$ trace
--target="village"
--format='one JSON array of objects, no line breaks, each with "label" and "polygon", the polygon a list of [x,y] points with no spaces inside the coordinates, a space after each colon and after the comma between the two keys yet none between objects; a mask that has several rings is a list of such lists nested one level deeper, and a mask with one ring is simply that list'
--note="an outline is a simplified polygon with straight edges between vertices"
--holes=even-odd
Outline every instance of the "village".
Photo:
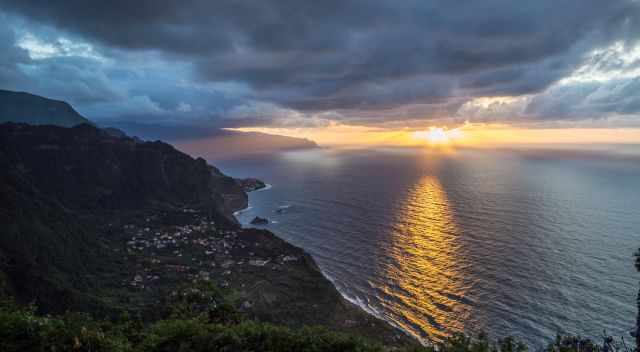
[{"label": "village", "polygon": [[[385,334],[390,332],[373,317],[356,308],[342,298],[337,290],[324,276],[311,257],[301,249],[279,238],[268,230],[253,228],[243,228],[233,223],[218,223],[202,211],[189,208],[171,209],[146,209],[134,214],[120,214],[105,225],[104,245],[110,248],[124,263],[124,270],[116,274],[119,278],[119,286],[112,289],[112,299],[147,316],[155,316],[168,308],[172,298],[183,294],[205,282],[211,283],[233,298],[237,309],[251,318],[282,324],[316,324],[320,322],[345,329],[372,329]],[[389,335],[394,340],[400,338],[396,331]]]},{"label": "village", "polygon": [[155,287],[177,281],[212,281],[221,287],[228,287],[231,282],[240,280],[238,274],[254,272],[256,268],[275,270],[281,270],[283,265],[300,259],[297,256],[272,250],[274,248],[260,248],[261,243],[253,238],[241,238],[245,230],[239,229],[217,228],[215,222],[200,215],[198,211],[186,208],[181,210],[192,217],[193,221],[187,224],[167,226],[158,221],[158,216],[145,217],[143,226],[132,223],[123,225],[121,229],[123,235],[126,239],[126,254],[128,259],[136,263],[130,277],[123,284],[135,289],[144,290],[151,290]]}]

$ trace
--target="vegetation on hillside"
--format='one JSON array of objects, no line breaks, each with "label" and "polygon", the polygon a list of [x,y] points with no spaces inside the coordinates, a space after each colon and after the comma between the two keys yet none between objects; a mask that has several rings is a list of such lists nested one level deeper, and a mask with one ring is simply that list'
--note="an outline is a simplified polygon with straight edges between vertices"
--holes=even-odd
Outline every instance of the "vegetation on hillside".
[{"label": "vegetation on hillside", "polygon": [[[0,301],[0,351],[89,351],[158,352],[191,351],[195,352],[216,351],[276,351],[280,352],[317,351],[387,351],[386,347],[356,336],[334,332],[321,327],[303,327],[295,329],[250,320],[236,309],[237,302],[232,291],[220,289],[209,283],[201,283],[178,290],[166,303],[170,308],[167,317],[146,326],[141,320],[124,313],[112,320],[100,320],[83,313],[69,313],[53,316],[37,314],[35,306],[19,306],[6,297]],[[509,338],[493,341],[483,334],[473,338],[457,333],[438,345],[430,346],[419,346],[391,350],[410,352],[527,352],[527,346],[513,338]],[[632,351],[622,340],[616,341],[606,336],[601,344],[574,336],[558,336],[545,350],[549,352]]]}]

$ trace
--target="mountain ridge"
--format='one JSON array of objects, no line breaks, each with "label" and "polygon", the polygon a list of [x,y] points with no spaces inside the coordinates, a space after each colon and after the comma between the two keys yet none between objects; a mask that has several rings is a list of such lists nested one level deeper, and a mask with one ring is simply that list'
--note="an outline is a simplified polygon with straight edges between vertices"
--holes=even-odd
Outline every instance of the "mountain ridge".
[{"label": "mountain ridge", "polygon": [[80,114],[68,103],[64,101],[51,99],[25,92],[19,92],[0,89],[0,123],[5,122],[27,123],[37,125],[57,125],[67,127],[72,127],[82,123],[91,124],[93,123]]},{"label": "mountain ridge", "polygon": [[156,125],[116,122],[112,122],[113,126],[100,126],[80,114],[68,103],[64,101],[51,99],[26,92],[11,91],[0,89],[0,122],[28,123],[34,125],[52,125],[66,127],[72,127],[82,124],[88,124],[96,126],[114,137],[130,137],[138,141],[146,140],[150,141],[161,140],[172,142],[185,151],[192,155],[202,155],[209,158],[225,158],[256,153],[317,148],[318,144],[308,139],[255,132],[241,132],[228,130],[223,128],[191,125],[187,123],[175,126],[160,126]]}]

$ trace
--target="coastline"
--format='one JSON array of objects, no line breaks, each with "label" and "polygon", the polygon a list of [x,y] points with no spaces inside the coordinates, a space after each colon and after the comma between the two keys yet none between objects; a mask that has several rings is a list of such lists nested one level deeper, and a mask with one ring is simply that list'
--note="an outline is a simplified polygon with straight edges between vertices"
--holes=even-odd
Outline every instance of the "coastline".
[{"label": "coastline", "polygon": [[267,183],[265,183],[265,186],[254,190],[252,192],[266,191],[272,189],[273,186],[271,184]]},{"label": "coastline", "polygon": [[[277,240],[282,242],[288,246],[295,248],[303,253],[305,265],[311,270],[320,274],[322,279],[318,278],[316,279],[325,281],[337,295],[339,303],[348,311],[358,319],[365,321],[370,328],[355,332],[370,339],[380,341],[387,345],[407,346],[420,344],[425,346],[426,342],[410,334],[396,325],[381,317],[381,314],[366,306],[364,303],[346,295],[338,289],[334,282],[333,278],[320,269],[312,256],[305,250],[288,242],[269,229],[261,228],[261,230],[267,232]],[[269,190],[274,187],[266,182],[264,187],[246,192],[248,197],[247,205],[245,208],[234,211],[233,216],[243,230],[253,230],[255,228],[249,224],[243,225],[237,217],[244,212],[252,209],[250,202],[250,193]],[[355,325],[359,323],[355,320],[351,320],[347,325]]]},{"label": "coastline", "polygon": [[[252,209],[252,207],[248,201],[246,207],[235,211],[231,214],[235,217],[241,214],[242,213]],[[237,217],[236,220],[237,221],[238,221]]]},{"label": "coastline", "polygon": [[[239,223],[237,216],[242,213],[252,209],[252,206],[250,205],[250,201],[247,200],[247,203],[245,207],[234,211],[233,210],[232,215],[237,218],[234,219]],[[265,182],[265,186],[251,190],[246,190],[244,191],[248,194],[247,195],[252,192],[266,191],[272,188],[272,184],[266,184]]]}]

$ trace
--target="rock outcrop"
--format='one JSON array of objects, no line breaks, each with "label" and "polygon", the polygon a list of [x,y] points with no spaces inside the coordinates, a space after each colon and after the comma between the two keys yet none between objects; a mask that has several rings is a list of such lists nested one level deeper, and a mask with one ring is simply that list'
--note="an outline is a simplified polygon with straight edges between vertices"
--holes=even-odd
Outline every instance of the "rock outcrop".
[{"label": "rock outcrop", "polygon": [[268,219],[256,216],[256,217],[253,218],[250,223],[254,225],[265,225],[269,224],[269,220]]},{"label": "rock outcrop", "polygon": [[246,192],[250,192],[265,188],[266,184],[262,181],[258,179],[254,178],[245,178],[243,179],[236,179],[236,181],[241,188]]}]

